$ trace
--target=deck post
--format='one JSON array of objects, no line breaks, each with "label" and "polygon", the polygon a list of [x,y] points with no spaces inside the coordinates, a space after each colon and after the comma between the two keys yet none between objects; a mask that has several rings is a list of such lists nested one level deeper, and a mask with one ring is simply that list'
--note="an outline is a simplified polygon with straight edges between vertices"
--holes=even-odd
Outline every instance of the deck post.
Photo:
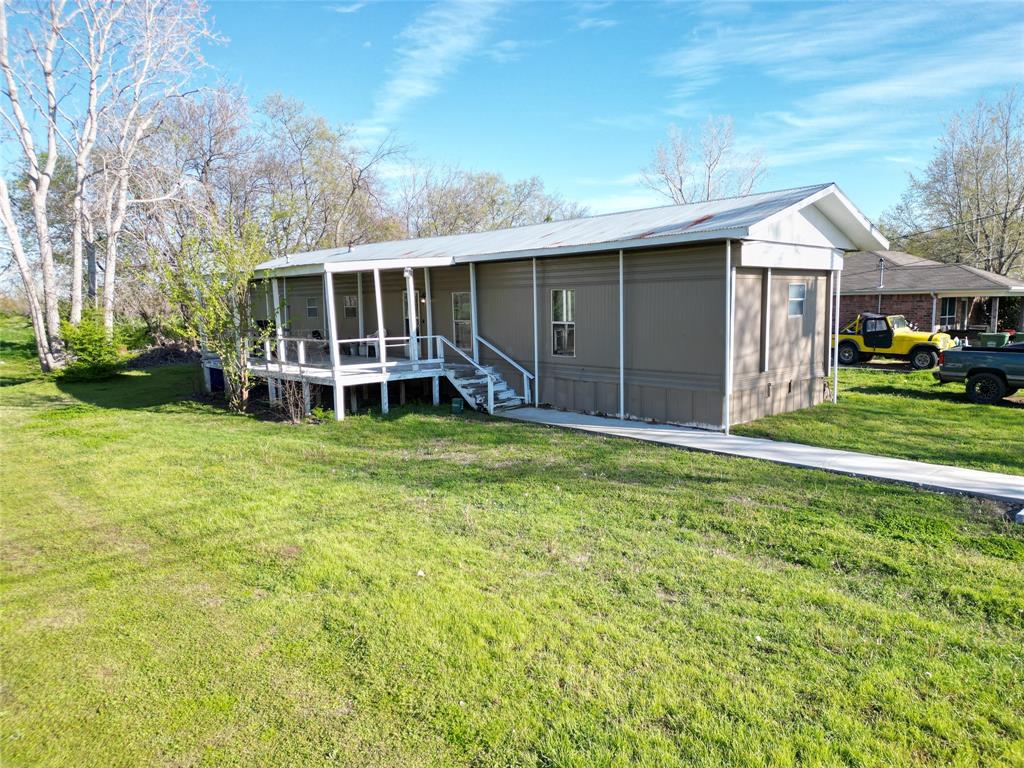
[{"label": "deck post", "polygon": [[[377,321],[378,349],[378,359],[381,364],[383,373],[384,369],[383,366],[386,362],[385,332],[382,299],[382,292],[380,272],[379,268],[373,270]],[[386,404],[386,392],[382,398],[382,404]]]},{"label": "deck post", "polygon": [[432,403],[434,406],[438,406],[440,402],[439,379],[438,375],[437,376],[432,377]]},{"label": "deck post", "polygon": [[619,249],[618,303],[619,369],[619,419],[625,419],[625,378],[624,355],[625,348],[624,341],[624,261],[623,250]]},{"label": "deck post", "polygon": [[408,319],[408,356],[410,360],[415,361],[419,359],[419,352],[417,334],[417,313],[415,285],[413,269],[407,266],[403,272],[406,285],[406,311]]},{"label": "deck post", "polygon": [[539,405],[539,393],[540,389],[539,368],[539,341],[538,310],[537,283],[537,261],[535,256],[532,260],[532,294],[533,316],[533,340],[534,374],[534,386],[533,395],[535,408]]},{"label": "deck post", "polygon": [[350,398],[350,413],[358,413],[358,402],[356,389],[354,387],[349,390]]},{"label": "deck post", "polygon": [[381,413],[386,415],[389,411],[388,390],[388,383],[386,379],[380,383],[381,397]]},{"label": "deck post", "polygon": [[271,281],[273,303],[275,330],[275,336],[277,340],[277,350],[279,362],[283,362],[285,354],[284,349],[280,296],[278,278],[274,277]]},{"label": "deck post", "polygon": [[432,346],[434,332],[433,327],[432,304],[432,291],[430,270],[429,267],[424,267],[425,296],[425,310],[426,332],[428,339],[427,349],[428,357],[433,357],[434,354]]},{"label": "deck post", "polygon": [[357,307],[358,337],[361,339],[365,338],[365,329],[363,299],[363,277],[362,272],[356,272],[357,290]]},{"label": "deck post", "polygon": [[[769,370],[770,362],[771,320],[771,295],[772,271],[770,267],[765,269],[762,296],[762,348],[761,371],[766,374]],[[830,345],[826,343],[826,357],[829,356]],[[831,295],[829,301],[830,310],[833,305]],[[832,279],[834,287],[834,274]]]},{"label": "deck post", "polygon": [[341,384],[341,379],[339,375],[335,374],[334,379],[333,391],[334,395],[334,416],[336,421],[342,421],[344,418],[344,388]]},{"label": "deck post", "polygon": [[838,348],[840,307],[841,287],[841,270],[834,270],[834,305],[835,307],[833,315],[833,336],[836,342],[832,349],[833,354],[832,369],[833,378],[832,397],[833,403],[837,403],[838,391],[838,371],[839,365]]},{"label": "deck post", "polygon": [[268,375],[267,381],[268,391],[268,398],[271,404],[275,403],[278,400],[276,383],[274,378],[273,378]]},{"label": "deck post", "polygon": [[304,413],[308,417],[311,412],[311,400],[310,385],[308,381],[304,380],[302,382],[302,390]]},{"label": "deck post", "polygon": [[730,430],[730,415],[732,388],[732,376],[733,352],[732,348],[733,338],[733,296],[735,269],[732,264],[731,240],[727,239],[725,243],[724,301],[725,317],[725,350],[723,376],[722,428],[727,436]]},{"label": "deck post", "polygon": [[478,333],[477,294],[476,274],[475,263],[469,263],[470,275],[471,320],[472,332],[472,357],[475,362],[479,363],[479,344],[477,339]]},{"label": "deck post", "polygon": [[325,306],[327,315],[328,335],[330,347],[330,358],[332,369],[338,368],[340,363],[339,356],[340,351],[338,343],[337,324],[335,305],[333,279],[333,273],[325,271],[324,276]]}]

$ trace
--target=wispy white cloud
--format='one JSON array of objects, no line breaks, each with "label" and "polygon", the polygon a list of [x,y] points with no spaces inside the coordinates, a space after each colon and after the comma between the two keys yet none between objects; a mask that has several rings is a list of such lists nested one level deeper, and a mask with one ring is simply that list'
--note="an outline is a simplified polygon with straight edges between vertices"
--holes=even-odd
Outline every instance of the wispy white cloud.
[{"label": "wispy white cloud", "polygon": [[341,14],[349,14],[354,13],[365,7],[366,3],[360,2],[356,2],[348,4],[334,4],[325,6],[327,10]]},{"label": "wispy white cloud", "polygon": [[608,1],[599,1],[597,2],[582,2],[574,4],[574,10],[572,17],[575,21],[575,29],[582,30],[609,29],[619,25],[619,21],[604,14],[613,4]]},{"label": "wispy white cloud", "polygon": [[452,74],[463,61],[476,52],[489,35],[491,27],[503,4],[498,0],[447,0],[431,6],[400,33],[396,52],[398,60],[389,78],[377,95],[372,118],[360,126],[360,133],[370,136],[382,134],[415,103],[438,93],[445,79]]},{"label": "wispy white cloud", "polygon": [[608,29],[619,25],[618,20],[607,18],[583,18],[577,24],[577,28],[582,30],[595,29]]},{"label": "wispy white cloud", "polygon": [[[951,7],[939,4],[859,4],[798,7],[792,12],[760,13],[755,6],[751,15],[722,19],[709,14],[700,17],[687,44],[656,59],[654,73],[673,82],[664,113],[694,115],[696,105],[707,106],[707,110],[731,111],[718,89],[720,82],[750,77],[755,82],[773,83],[784,96],[777,109],[750,116],[737,126],[737,140],[743,149],[761,149],[770,168],[860,156],[920,156],[931,148],[920,144],[936,131],[935,105],[961,99],[964,95],[1024,80],[1024,58],[1021,54],[1024,24],[1006,22],[1005,7],[972,5],[973,14],[954,35],[948,34]],[[922,119],[930,121],[922,131]]]},{"label": "wispy white cloud", "polygon": [[508,63],[522,59],[530,49],[544,45],[549,41],[537,40],[503,39],[487,47],[483,52],[488,58],[498,63]]}]

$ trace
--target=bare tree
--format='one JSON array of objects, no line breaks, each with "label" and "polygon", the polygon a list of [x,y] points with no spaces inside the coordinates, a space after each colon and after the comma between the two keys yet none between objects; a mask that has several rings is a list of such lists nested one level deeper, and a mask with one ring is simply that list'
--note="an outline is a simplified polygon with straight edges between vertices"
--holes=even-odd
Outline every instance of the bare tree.
[{"label": "bare tree", "polygon": [[699,202],[724,197],[750,194],[764,178],[766,171],[760,154],[740,154],[735,147],[732,118],[710,116],[700,136],[695,139],[683,133],[674,125],[669,128],[667,140],[655,147],[650,165],[642,171],[642,180],[645,185],[677,204]]},{"label": "bare tree", "polygon": [[911,174],[909,186],[898,204],[883,215],[883,228],[894,236],[894,245],[937,260],[970,264],[1002,274],[1020,273],[1024,265],[1024,113],[1018,91],[1010,91],[996,105],[981,101],[970,111],[957,114],[949,122],[939,141],[935,155],[921,175]]},{"label": "bare tree", "polygon": [[585,214],[585,209],[546,191],[538,176],[510,183],[499,174],[487,172],[470,172],[449,168],[437,168],[417,166],[408,173],[399,188],[395,205],[395,216],[401,223],[406,237],[417,237],[476,232],[577,217]]},{"label": "bare tree", "polygon": [[[41,291],[44,335],[39,340],[41,357],[52,366],[61,365],[60,315],[58,303],[62,295],[71,294],[70,321],[78,322],[82,311],[83,252],[91,252],[96,233],[101,236],[105,247],[103,306],[106,331],[112,333],[119,239],[128,207],[141,202],[130,190],[133,157],[152,131],[165,102],[183,95],[186,83],[201,64],[200,41],[213,37],[205,22],[205,5],[199,0],[25,0],[21,4],[0,0],[0,69],[5,97],[0,113],[4,127],[16,138],[31,208],[34,254],[26,253],[32,287],[25,283],[26,292]],[[74,168],[70,213],[70,285],[61,290],[54,254],[52,182],[62,154]],[[8,11],[19,14],[15,35],[8,26]],[[27,230],[20,228],[19,239],[25,252]],[[6,187],[5,208],[11,208],[10,187]]]}]

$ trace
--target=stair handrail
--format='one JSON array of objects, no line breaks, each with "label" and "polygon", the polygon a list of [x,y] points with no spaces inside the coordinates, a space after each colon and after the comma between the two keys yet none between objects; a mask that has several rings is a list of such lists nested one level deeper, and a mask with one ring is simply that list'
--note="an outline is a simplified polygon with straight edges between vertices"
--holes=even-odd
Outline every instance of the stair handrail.
[{"label": "stair handrail", "polygon": [[[477,370],[477,372],[483,374],[487,380],[487,410],[489,414],[493,415],[494,411],[494,387],[496,376],[490,372],[478,362],[468,355],[444,335],[436,335],[437,342],[448,346]],[[437,355],[443,360],[443,346]]]},{"label": "stair handrail", "polygon": [[530,382],[536,377],[495,345],[480,335],[474,336],[478,342],[482,343],[522,374],[523,380],[523,398],[524,404],[530,402]]}]

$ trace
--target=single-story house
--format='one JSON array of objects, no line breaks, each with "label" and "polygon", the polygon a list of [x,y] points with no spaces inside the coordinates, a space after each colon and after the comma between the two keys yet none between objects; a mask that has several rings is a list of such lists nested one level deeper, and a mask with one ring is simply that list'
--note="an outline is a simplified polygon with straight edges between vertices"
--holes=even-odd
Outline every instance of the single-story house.
[{"label": "single-story house", "polygon": [[819,403],[835,390],[829,331],[837,329],[836,290],[845,252],[887,247],[887,241],[833,183],[718,200],[595,216],[487,232],[358,245],[290,255],[260,264],[254,289],[257,319],[272,325],[274,338],[252,360],[252,373],[268,380],[272,395],[283,379],[333,387],[335,416],[342,419],[347,399],[369,398],[386,412],[391,398],[413,379],[438,403],[441,386],[453,388],[473,406],[490,411],[527,404],[727,430],[730,425]]},{"label": "single-story house", "polygon": [[[1000,298],[1024,296],[1024,280],[1016,279],[964,264],[952,264],[933,261],[903,252],[886,250],[869,250],[846,254],[841,283],[841,301],[840,321],[843,326],[861,312],[874,312],[903,315],[911,323],[923,329],[948,331],[960,335],[979,330],[996,330]],[[1017,322],[1024,324],[1024,316]]]}]

